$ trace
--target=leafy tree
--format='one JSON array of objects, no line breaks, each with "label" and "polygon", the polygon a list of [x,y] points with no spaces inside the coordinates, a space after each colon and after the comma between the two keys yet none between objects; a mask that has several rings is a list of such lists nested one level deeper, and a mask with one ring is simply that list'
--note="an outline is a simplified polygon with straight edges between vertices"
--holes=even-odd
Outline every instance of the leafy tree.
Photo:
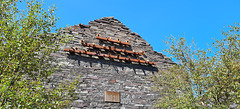
[{"label": "leafy tree", "polygon": [[[0,108],[60,108],[68,105],[70,99],[73,91],[77,83],[77,79],[75,82],[61,85],[57,88],[46,88],[46,81],[50,75],[56,71],[57,66],[54,66],[51,62],[52,58],[51,54],[58,50],[58,45],[63,43],[67,40],[61,36],[54,34],[50,34],[51,30],[57,32],[56,25],[57,19],[54,12],[56,8],[54,7],[50,8],[46,11],[43,7],[43,1],[39,2],[38,0],[26,0],[21,1],[17,0],[1,0],[0,3],[0,71]],[[18,5],[26,6],[26,9],[19,9]]]},{"label": "leafy tree", "polygon": [[239,33],[240,27],[238,23],[233,26],[229,26],[228,30],[222,33],[224,37],[220,40],[215,40],[212,47],[207,50],[199,50],[194,43],[189,45],[186,42],[185,38],[180,38],[170,37],[167,43],[171,47],[166,51],[170,54],[179,62],[177,64],[166,70],[161,70],[161,72],[153,77],[155,84],[154,89],[158,91],[163,96],[159,100],[157,106],[165,108],[230,108],[234,106],[239,109],[240,99],[240,35]]}]

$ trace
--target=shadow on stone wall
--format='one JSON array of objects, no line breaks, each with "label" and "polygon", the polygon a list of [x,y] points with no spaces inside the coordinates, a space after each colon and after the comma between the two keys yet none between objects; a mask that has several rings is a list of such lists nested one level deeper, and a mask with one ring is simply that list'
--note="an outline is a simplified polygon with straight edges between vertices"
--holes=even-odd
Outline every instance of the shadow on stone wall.
[{"label": "shadow on stone wall", "polygon": [[153,75],[155,73],[153,72],[158,72],[158,68],[151,65],[147,65],[135,63],[131,63],[122,61],[123,62],[116,60],[118,61],[111,59],[108,60],[104,58],[94,58],[90,56],[90,57],[78,55],[72,54],[68,54],[67,58],[77,61],[78,61],[78,65],[80,66],[84,66],[81,62],[89,63],[90,67],[94,67],[93,64],[98,64],[100,63],[101,68],[105,69],[103,67],[103,65],[113,66],[115,71],[118,73],[119,73],[119,69],[117,67],[121,68],[121,70],[125,71],[125,67],[126,68],[134,69],[133,70],[136,75],[136,70],[140,69],[144,74],[145,75],[146,75],[146,71],[152,72]]}]

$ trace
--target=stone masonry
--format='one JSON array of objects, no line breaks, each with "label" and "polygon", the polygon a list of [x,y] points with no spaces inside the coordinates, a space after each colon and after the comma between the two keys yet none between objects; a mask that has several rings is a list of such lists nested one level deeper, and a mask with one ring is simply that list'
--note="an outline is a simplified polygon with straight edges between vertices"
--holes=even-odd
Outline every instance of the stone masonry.
[{"label": "stone masonry", "polygon": [[[151,88],[153,85],[152,81],[149,81],[147,78],[155,73],[159,73],[159,69],[164,69],[171,65],[175,63],[161,53],[154,51],[151,45],[147,42],[137,33],[133,32],[123,24],[119,21],[113,17],[105,17],[94,21],[90,21],[88,25],[81,24],[73,26],[70,28],[66,28],[61,31],[60,35],[68,36],[73,39],[66,45],[61,47],[59,52],[53,54],[57,63],[61,66],[62,70],[58,72],[53,75],[56,83],[61,82],[66,80],[70,81],[77,76],[81,74],[81,82],[75,92],[77,96],[73,103],[72,107],[68,108],[101,109],[151,109],[159,96],[159,93],[154,92]],[[137,63],[133,63],[105,58],[99,58],[96,56],[90,56],[82,54],[71,54],[62,50],[65,48],[77,47],[81,50],[88,50],[92,52],[100,51],[106,54],[110,52],[111,54],[116,55],[121,54],[121,56],[126,57],[130,54],[118,53],[111,51],[102,50],[96,49],[89,47],[85,47],[81,44],[80,39],[88,43],[93,43],[97,45],[108,46],[114,46],[120,49],[125,49],[133,51],[140,52],[144,51],[146,53],[138,58],[142,60],[148,60],[156,63],[156,65],[141,64]],[[105,92],[106,91],[120,92],[120,103],[104,102]],[[101,41],[95,38],[98,33],[103,37],[110,37],[115,40],[120,39],[120,41],[130,41],[130,46],[125,46],[120,44],[110,43],[106,41]],[[133,59],[138,57],[130,55]]]}]

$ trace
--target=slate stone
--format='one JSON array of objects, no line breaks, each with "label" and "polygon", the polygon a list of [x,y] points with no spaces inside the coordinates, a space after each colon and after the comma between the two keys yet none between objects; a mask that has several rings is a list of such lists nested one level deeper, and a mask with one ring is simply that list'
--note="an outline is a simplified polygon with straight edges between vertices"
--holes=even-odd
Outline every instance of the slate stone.
[{"label": "slate stone", "polygon": [[89,28],[90,26],[83,24],[80,23],[79,26],[81,28]]}]

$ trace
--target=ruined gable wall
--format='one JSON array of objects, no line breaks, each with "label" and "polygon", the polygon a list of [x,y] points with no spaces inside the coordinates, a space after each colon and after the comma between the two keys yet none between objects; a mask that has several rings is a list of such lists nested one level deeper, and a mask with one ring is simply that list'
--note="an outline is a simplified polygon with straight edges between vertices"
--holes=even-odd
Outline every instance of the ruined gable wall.
[{"label": "ruined gable wall", "polygon": [[[173,64],[174,64],[171,60],[164,58],[166,56],[161,53],[154,51],[150,44],[145,41],[139,34],[133,32],[119,21],[112,17],[104,17],[104,18],[92,21],[90,21],[88,25],[81,24],[73,26],[69,29],[62,30],[60,35],[67,35],[73,38],[73,40],[65,46],[62,46],[60,51],[54,54],[57,63],[61,65],[62,71],[57,72],[53,75],[55,82],[59,82],[67,80],[71,81],[74,78],[79,75],[81,75],[81,83],[76,91],[77,99],[73,102],[73,107],[78,108],[109,108],[109,107],[118,109],[119,108],[133,109],[141,107],[142,108],[151,108],[155,101],[159,95],[158,93],[154,93],[150,88],[154,85],[151,81],[147,81],[147,77],[155,73],[158,73],[159,69],[164,68]],[[90,47],[85,47],[80,43],[80,39],[88,43],[95,43],[96,45],[113,46],[117,48],[125,49],[140,52],[144,51],[145,55],[138,57],[142,60],[148,60],[156,63],[157,64],[152,66],[144,64],[132,63],[116,60],[104,58],[100,58],[93,56],[73,54],[63,51],[64,48],[78,47],[81,50],[88,50],[92,52],[99,51]],[[106,103],[104,100],[104,91],[109,91],[120,92],[120,103]],[[130,46],[125,46],[118,44],[110,43],[106,41],[99,41],[96,37],[97,34],[99,34],[103,37],[110,37],[117,40],[118,38],[122,41],[130,41]],[[120,53],[110,51],[112,55],[116,55]],[[101,50],[101,53],[108,53],[109,51]],[[121,53],[121,56],[126,57],[129,55]],[[131,56],[131,58],[138,58],[135,56]]]}]

